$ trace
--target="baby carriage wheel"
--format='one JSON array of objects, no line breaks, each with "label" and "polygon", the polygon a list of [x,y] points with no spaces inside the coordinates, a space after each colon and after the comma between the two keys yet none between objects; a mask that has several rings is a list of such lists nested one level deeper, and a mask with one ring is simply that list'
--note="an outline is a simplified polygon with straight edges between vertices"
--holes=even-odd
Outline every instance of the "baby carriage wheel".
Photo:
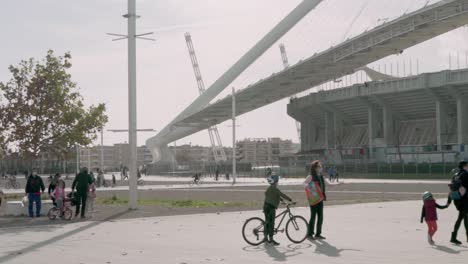
[{"label": "baby carriage wheel", "polygon": [[67,208],[64,210],[63,219],[66,220],[71,220],[73,215],[73,211],[69,208]]},{"label": "baby carriage wheel", "polygon": [[58,214],[59,214],[59,210],[56,208],[54,207],[49,210],[47,215],[50,220],[54,220],[56,219]]}]

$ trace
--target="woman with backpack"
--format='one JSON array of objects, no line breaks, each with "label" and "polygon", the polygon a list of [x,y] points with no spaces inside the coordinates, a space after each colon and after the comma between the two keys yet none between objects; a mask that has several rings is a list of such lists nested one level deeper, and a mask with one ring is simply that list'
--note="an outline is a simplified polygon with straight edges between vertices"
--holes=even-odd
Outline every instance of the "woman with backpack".
[{"label": "woman with backpack", "polygon": [[457,239],[457,235],[462,221],[464,222],[465,230],[467,237],[467,243],[468,241],[468,194],[465,192],[468,188],[468,161],[461,161],[458,166],[459,172],[453,177],[452,182],[449,186],[450,186],[451,191],[448,198],[448,205],[450,205],[453,199],[456,208],[459,212],[459,214],[455,224],[454,229],[452,233],[450,242],[458,245],[463,244]]},{"label": "woman with backpack", "polygon": [[325,180],[323,176],[323,169],[322,165],[320,161],[317,160],[312,162],[311,166],[310,175],[306,179],[304,183],[307,197],[310,207],[311,214],[309,222],[308,239],[311,240],[322,240],[326,238],[322,236],[323,215],[324,201],[326,201],[326,197],[325,190],[326,192]]}]

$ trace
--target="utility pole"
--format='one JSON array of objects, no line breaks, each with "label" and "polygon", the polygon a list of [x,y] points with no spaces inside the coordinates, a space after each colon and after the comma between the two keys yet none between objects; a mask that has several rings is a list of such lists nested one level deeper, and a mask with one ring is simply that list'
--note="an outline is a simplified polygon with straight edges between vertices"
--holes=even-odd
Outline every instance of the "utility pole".
[{"label": "utility pole", "polygon": [[101,128],[101,157],[100,162],[101,166],[101,170],[104,174],[104,146],[103,142],[104,142],[103,136],[104,134],[102,126]]},{"label": "utility pole", "polygon": [[93,148],[89,147],[88,148],[88,168],[89,170],[93,169],[91,167],[91,149]]},{"label": "utility pole", "polygon": [[237,174],[236,169],[236,102],[235,98],[236,96],[235,92],[235,88],[232,88],[232,124],[233,130],[232,134],[233,138],[233,151],[232,168],[233,184],[237,183],[236,182],[236,178]]},{"label": "utility pole", "polygon": [[144,38],[142,36],[150,35],[154,33],[136,34],[136,19],[140,17],[136,15],[136,0],[128,0],[128,13],[122,16],[128,20],[127,31],[128,29],[127,35],[108,33],[108,35],[116,36],[120,37],[112,41],[127,39],[128,41],[128,91],[129,135],[130,158],[129,171],[130,175],[129,180],[129,209],[133,210],[138,208],[137,176],[137,111],[136,88],[136,38],[155,41],[154,39]]},{"label": "utility pole", "polygon": [[78,174],[80,171],[80,149],[78,145],[76,147],[76,173]]},{"label": "utility pole", "polygon": [[138,209],[137,176],[137,112],[136,89],[136,21],[137,17],[136,12],[136,0],[128,0],[128,12],[125,16],[128,20],[128,36],[127,34],[128,42],[128,90],[129,134],[130,156],[129,173],[130,171],[129,184],[129,209]]}]

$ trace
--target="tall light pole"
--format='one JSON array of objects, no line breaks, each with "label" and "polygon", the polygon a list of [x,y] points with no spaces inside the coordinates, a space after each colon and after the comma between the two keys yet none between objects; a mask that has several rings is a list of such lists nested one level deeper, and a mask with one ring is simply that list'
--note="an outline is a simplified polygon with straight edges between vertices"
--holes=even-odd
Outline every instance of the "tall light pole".
[{"label": "tall light pole", "polygon": [[237,183],[236,182],[237,173],[236,170],[236,111],[235,88],[232,88],[232,126],[233,130],[232,134],[233,146],[233,151],[232,168],[233,184]]},{"label": "tall light pole", "polygon": [[136,0],[128,0],[128,14],[123,16],[128,19],[128,90],[129,134],[130,156],[129,173],[130,171],[129,184],[129,209],[137,209],[138,205],[137,178],[137,110],[136,103],[137,105],[136,96],[136,21],[137,17],[136,12]]},{"label": "tall light pole", "polygon": [[101,155],[100,164],[101,170],[104,174],[104,143],[103,145],[104,141],[104,135],[103,128],[101,128]]},{"label": "tall light pole", "polygon": [[76,173],[78,174],[80,171],[80,149],[78,145],[76,147]]},{"label": "tall light pole", "polygon": [[129,209],[137,209],[138,205],[137,180],[137,112],[136,89],[136,38],[155,41],[154,39],[141,37],[153,34],[153,32],[136,35],[136,19],[140,17],[136,15],[136,0],[128,0],[128,13],[122,16],[128,20],[128,30],[127,35],[108,33],[106,34],[120,37],[112,41],[127,39],[128,41],[128,102],[129,124],[129,136],[130,158],[129,171],[130,175],[129,180]]}]

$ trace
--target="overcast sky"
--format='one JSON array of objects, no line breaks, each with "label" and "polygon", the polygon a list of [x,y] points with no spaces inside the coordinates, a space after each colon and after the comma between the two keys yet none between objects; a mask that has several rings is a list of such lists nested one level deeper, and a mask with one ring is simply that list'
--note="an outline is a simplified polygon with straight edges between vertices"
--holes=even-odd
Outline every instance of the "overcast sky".
[{"label": "overcast sky", "polygon": [[[138,33],[155,32],[156,42],[139,41],[137,53],[138,99],[138,128],[161,129],[198,96],[198,92],[184,38],[185,31],[191,33],[205,83],[208,87],[279,21],[301,1],[295,0],[137,0],[137,13],[143,17],[137,21]],[[54,49],[58,55],[70,50],[73,57],[72,73],[74,81],[78,83],[87,105],[103,102],[107,104],[109,121],[106,129],[127,129],[127,66],[126,41],[113,42],[105,33],[126,33],[126,21],[121,15],[126,13],[126,0],[17,0],[3,2],[0,28],[2,37],[0,53],[0,81],[7,81],[10,77],[7,67],[29,57],[42,58],[48,49]],[[291,64],[358,34],[379,24],[379,19],[394,18],[425,5],[428,0],[325,0],[279,42],[285,43]],[[465,52],[468,42],[467,27],[449,33],[405,51],[403,55],[390,57],[375,63],[373,67],[406,62],[409,72],[409,61],[419,59],[420,71],[433,71],[447,68],[449,52],[453,53],[452,68],[457,67],[456,53],[460,54],[460,66],[466,66]],[[294,121],[286,113],[286,99],[243,116],[239,118],[238,138],[279,137],[298,140]],[[277,43],[231,85],[238,90],[283,68]],[[179,141],[178,144],[188,143],[205,145],[209,143],[207,132],[203,131]],[[219,124],[219,130],[225,145],[231,145],[231,130],[228,123]],[[126,142],[129,135],[106,133],[105,144]],[[139,145],[155,133],[140,133]]]}]

